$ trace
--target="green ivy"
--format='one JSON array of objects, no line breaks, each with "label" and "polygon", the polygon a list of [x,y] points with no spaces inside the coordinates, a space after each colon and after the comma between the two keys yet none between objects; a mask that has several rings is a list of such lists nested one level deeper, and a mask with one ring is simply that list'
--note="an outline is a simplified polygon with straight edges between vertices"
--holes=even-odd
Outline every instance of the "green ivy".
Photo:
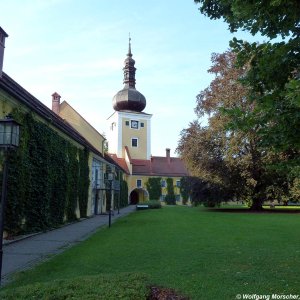
[{"label": "green ivy", "polygon": [[161,194],[162,194],[161,185],[161,178],[159,177],[150,177],[146,183],[147,190],[149,194],[149,200],[160,200]]},{"label": "green ivy", "polygon": [[7,205],[5,223],[5,229],[11,234],[16,234],[22,231],[32,232],[36,231],[45,230],[62,224],[66,220],[71,221],[76,218],[76,213],[77,203],[79,202],[81,216],[86,216],[89,180],[88,155],[88,151],[79,149],[74,146],[46,124],[36,120],[31,113],[24,114],[18,109],[13,110],[13,116],[21,125],[20,145],[17,150],[10,154],[8,158],[9,165],[8,174]]},{"label": "green ivy", "polygon": [[126,181],[122,179],[121,178],[120,187],[120,208],[122,208],[128,206],[128,185]]},{"label": "green ivy", "polygon": [[171,178],[167,178],[166,183],[167,181],[167,194],[165,198],[165,200],[166,204],[170,205],[174,205],[176,204],[176,200],[174,190],[173,179]]},{"label": "green ivy", "polygon": [[79,150],[79,177],[80,179],[78,185],[79,183],[78,190],[78,199],[79,203],[80,215],[82,217],[86,217],[87,215],[88,194],[90,181],[89,180],[89,172],[88,161],[89,153],[86,148],[85,150]]}]

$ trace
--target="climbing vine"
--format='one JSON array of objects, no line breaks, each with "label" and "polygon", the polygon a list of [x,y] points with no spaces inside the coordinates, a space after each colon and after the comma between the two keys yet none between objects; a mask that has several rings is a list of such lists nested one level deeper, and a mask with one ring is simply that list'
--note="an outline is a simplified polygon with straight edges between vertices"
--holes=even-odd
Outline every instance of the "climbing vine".
[{"label": "climbing vine", "polygon": [[89,186],[90,182],[89,177],[89,172],[88,161],[89,153],[86,148],[83,150],[79,150],[79,177],[80,179],[78,185],[79,183],[78,190],[78,196],[80,215],[82,217],[86,217],[87,215],[88,194]]},{"label": "climbing vine", "polygon": [[5,222],[5,229],[11,234],[16,234],[22,231],[32,232],[36,231],[45,230],[63,223],[65,219],[69,221],[76,219],[76,209],[79,201],[80,216],[85,216],[87,204],[89,180],[88,175],[88,151],[79,149],[62,137],[53,129],[45,123],[36,120],[31,113],[23,113],[18,109],[13,110],[13,118],[22,124],[20,139],[20,145],[18,149],[9,155],[8,160],[9,164],[7,198],[7,204]]},{"label": "climbing vine", "polygon": [[161,185],[161,178],[159,177],[150,177],[146,183],[147,190],[149,194],[149,199],[152,200],[160,200],[161,194],[162,194]]},{"label": "climbing vine", "polygon": [[165,197],[165,202],[169,205],[174,205],[176,204],[176,200],[174,190],[173,179],[171,178],[167,178],[166,183],[167,181],[167,193]]},{"label": "climbing vine", "polygon": [[128,185],[126,181],[122,179],[121,178],[120,187],[120,208],[122,208],[128,206]]}]

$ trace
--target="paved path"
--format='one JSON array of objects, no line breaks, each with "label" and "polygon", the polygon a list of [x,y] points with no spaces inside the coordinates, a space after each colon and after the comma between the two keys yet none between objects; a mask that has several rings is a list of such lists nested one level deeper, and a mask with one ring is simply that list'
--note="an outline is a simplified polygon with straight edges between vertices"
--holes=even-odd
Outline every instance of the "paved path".
[{"label": "paved path", "polygon": [[[11,243],[5,243],[3,247],[3,264],[1,281],[3,286],[9,281],[12,274],[32,267],[41,261],[45,260],[51,256],[62,252],[66,249],[86,239],[96,231],[99,227],[108,226],[108,215],[97,215],[90,218],[50,231],[44,233],[40,233]],[[136,207],[132,205],[120,210],[120,215],[115,211],[112,217],[112,223],[117,219],[135,211]]]}]

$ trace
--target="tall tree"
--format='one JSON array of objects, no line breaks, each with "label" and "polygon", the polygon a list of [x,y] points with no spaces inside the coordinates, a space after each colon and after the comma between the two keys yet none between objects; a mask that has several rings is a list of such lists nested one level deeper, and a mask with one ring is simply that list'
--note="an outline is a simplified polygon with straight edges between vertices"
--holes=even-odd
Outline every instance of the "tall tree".
[{"label": "tall tree", "polygon": [[[232,124],[240,129],[248,130],[255,123],[259,128],[258,133],[261,137],[262,145],[266,149],[285,155],[285,162],[278,165],[278,169],[294,176],[300,176],[299,166],[300,162],[299,158],[300,144],[299,140],[300,130],[300,101],[299,97],[300,85],[300,2],[296,0],[273,0],[267,1],[235,0],[231,1],[223,0],[195,0],[200,6],[200,11],[212,19],[222,19],[228,23],[230,31],[234,32],[240,29],[248,31],[252,34],[260,33],[268,39],[265,43],[249,43],[241,40],[233,39],[230,44],[238,54],[238,61],[241,66],[250,65],[249,70],[243,80],[250,88],[256,107],[251,113],[246,113],[242,110],[238,111],[241,117],[238,123]],[[278,41],[281,36],[282,40]]]},{"label": "tall tree", "polygon": [[248,98],[249,88],[241,84],[240,80],[245,77],[249,68],[246,64],[243,68],[236,68],[236,55],[231,50],[224,53],[212,55],[212,66],[208,71],[216,76],[209,86],[197,96],[197,105],[195,111],[199,117],[208,115],[208,126],[202,127],[198,121],[191,123],[189,128],[182,131],[178,151],[186,162],[193,175],[199,176],[202,180],[222,185],[224,189],[237,199],[251,201],[251,209],[256,210],[262,209],[263,200],[266,200],[269,188],[276,183],[275,177],[281,180],[279,175],[274,171],[266,168],[266,164],[277,160],[276,155],[271,155],[260,148],[260,139],[256,132],[261,128],[256,124],[247,127],[247,131],[238,129],[228,129],[227,123],[240,123],[245,115],[251,114],[256,108],[256,103]]}]

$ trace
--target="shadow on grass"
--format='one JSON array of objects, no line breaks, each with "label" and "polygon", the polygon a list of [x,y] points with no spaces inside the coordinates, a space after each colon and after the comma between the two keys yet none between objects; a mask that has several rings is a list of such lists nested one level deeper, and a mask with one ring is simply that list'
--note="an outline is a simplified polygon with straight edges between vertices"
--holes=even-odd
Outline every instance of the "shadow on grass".
[{"label": "shadow on grass", "polygon": [[210,212],[216,212],[231,213],[235,213],[254,214],[300,214],[300,209],[286,208],[273,208],[275,209],[263,208],[264,209],[258,211],[252,210],[249,208],[205,208],[205,210],[203,211]]}]

